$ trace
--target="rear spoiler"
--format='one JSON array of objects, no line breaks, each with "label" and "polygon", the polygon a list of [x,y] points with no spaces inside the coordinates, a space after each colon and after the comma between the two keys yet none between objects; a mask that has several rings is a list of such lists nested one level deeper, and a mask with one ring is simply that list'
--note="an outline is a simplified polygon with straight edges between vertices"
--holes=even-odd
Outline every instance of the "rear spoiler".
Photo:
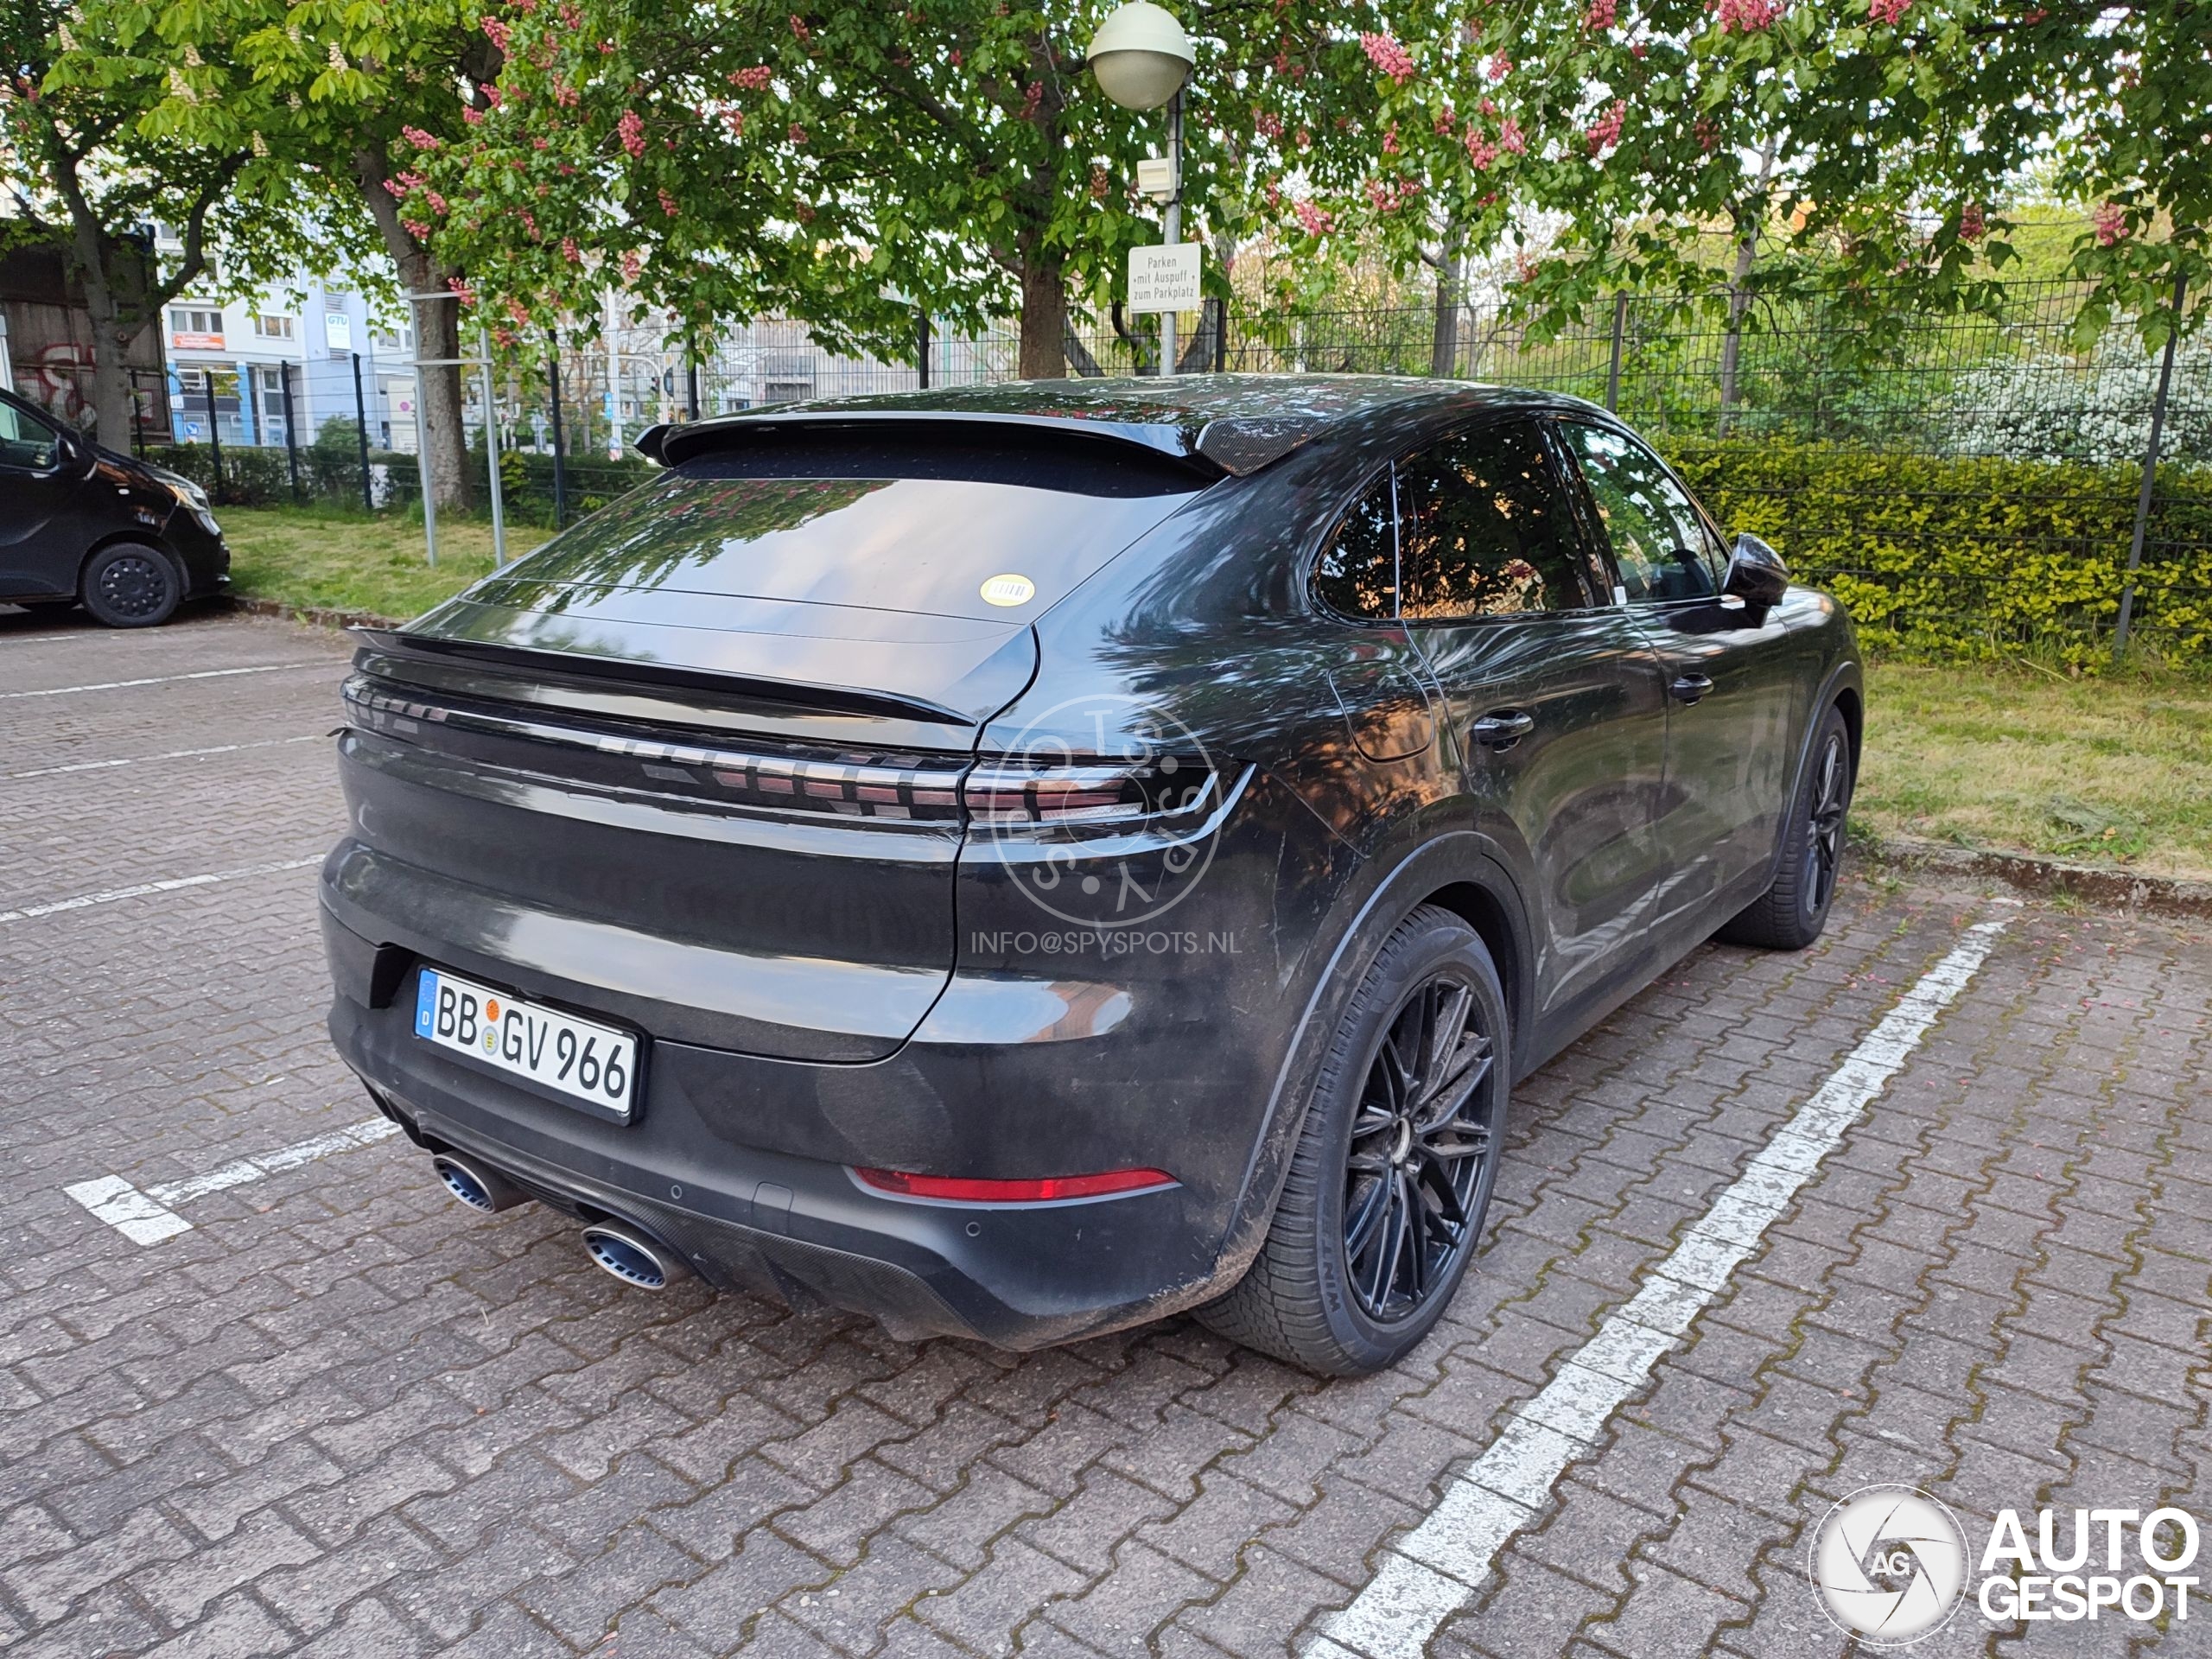
[{"label": "rear spoiler", "polygon": [[[351,631],[365,652],[403,662],[473,664],[553,682],[620,683],[693,692],[706,692],[807,712],[902,720],[965,728],[976,724],[974,716],[923,699],[874,690],[791,682],[760,677],[493,643],[410,635],[388,630],[357,628]],[[371,666],[357,658],[357,668]]]},{"label": "rear spoiler", "polygon": [[898,429],[943,434],[950,429],[987,437],[997,435],[1014,443],[1041,438],[1118,444],[1184,464],[1208,480],[1246,476],[1283,457],[1307,440],[1312,430],[1288,418],[1217,419],[1196,427],[1177,423],[1109,421],[1074,416],[954,410],[798,410],[749,413],[684,423],[664,423],[650,427],[636,439],[635,448],[650,460],[671,467],[702,454],[738,446],[752,437],[800,432],[808,434]]}]

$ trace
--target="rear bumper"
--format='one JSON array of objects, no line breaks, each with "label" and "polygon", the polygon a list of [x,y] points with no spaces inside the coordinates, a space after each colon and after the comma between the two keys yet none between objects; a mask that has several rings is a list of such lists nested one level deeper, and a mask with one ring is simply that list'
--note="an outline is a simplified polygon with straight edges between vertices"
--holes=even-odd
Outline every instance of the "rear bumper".
[{"label": "rear bumper", "polygon": [[861,1185],[845,1165],[733,1140],[730,1109],[749,1098],[763,1115],[797,1097],[834,1110],[836,1100],[867,1098],[870,1120],[942,1118],[946,1104],[897,1065],[822,1065],[773,1060],[663,1040],[653,1043],[645,1066],[644,1097],[631,1123],[605,1122],[412,1036],[414,965],[353,934],[324,909],[321,918],[338,989],[328,1023],[338,1050],[388,1112],[425,1147],[470,1154],[540,1198],[583,1219],[620,1218],[657,1237],[714,1285],[870,1314],[902,1338],[951,1334],[1025,1350],[1162,1315],[1209,1295],[1224,1227],[1217,1206],[1189,1185],[1099,1199],[1041,1205],[957,1205],[893,1198]]}]

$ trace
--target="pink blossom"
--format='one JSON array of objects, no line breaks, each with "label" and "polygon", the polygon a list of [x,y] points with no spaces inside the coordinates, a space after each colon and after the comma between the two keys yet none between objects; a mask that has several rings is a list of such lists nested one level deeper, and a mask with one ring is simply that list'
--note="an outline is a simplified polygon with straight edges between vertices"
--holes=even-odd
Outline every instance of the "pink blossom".
[{"label": "pink blossom", "polygon": [[392,178],[383,181],[382,188],[395,199],[404,199],[409,193],[409,187],[399,179]]},{"label": "pink blossom", "polygon": [[477,125],[481,124],[484,118],[483,111],[473,105],[465,105],[462,111],[463,119],[468,125]]},{"label": "pink blossom", "polygon": [[1632,56],[1641,60],[1649,56],[1649,47],[1646,41],[1638,41],[1633,43],[1630,48]]},{"label": "pink blossom", "polygon": [[1718,142],[1718,128],[1709,118],[1700,117],[1694,123],[1694,132],[1702,152],[1710,153],[1714,149]]},{"label": "pink blossom", "polygon": [[1032,81],[1026,89],[1020,111],[1020,118],[1026,120],[1033,119],[1040,105],[1045,88],[1043,81],[1039,79]]},{"label": "pink blossom", "polygon": [[1294,143],[1297,149],[1302,151],[1310,149],[1312,143],[1312,135],[1307,128],[1302,126],[1296,130],[1294,137]]},{"label": "pink blossom", "polygon": [[1279,206],[1281,193],[1279,181],[1270,179],[1264,188],[1264,195],[1268,207],[1272,210]]},{"label": "pink blossom", "polygon": [[533,150],[543,151],[549,148],[549,141],[542,137],[535,137],[532,140]]},{"label": "pink blossom", "polygon": [[427,241],[432,233],[433,226],[424,222],[414,219],[403,219],[403,226],[410,237],[419,243]]},{"label": "pink blossom", "polygon": [[493,340],[502,347],[511,347],[517,343],[518,336],[511,330],[503,325],[496,325],[490,331]]},{"label": "pink blossom", "polygon": [[632,159],[642,157],[645,146],[643,119],[632,110],[626,110],[618,121],[618,132],[622,147]]},{"label": "pink blossom", "polygon": [[732,71],[728,79],[731,85],[746,91],[759,91],[767,86],[773,76],[773,67],[764,64]]},{"label": "pink blossom", "polygon": [[1395,155],[1401,153],[1401,147],[1398,137],[1396,127],[1394,124],[1386,132],[1382,148],[1384,154]]},{"label": "pink blossom", "polygon": [[494,17],[487,17],[481,22],[483,32],[503,54],[509,53],[512,34],[511,26],[503,20]]},{"label": "pink blossom", "polygon": [[476,302],[476,296],[471,285],[463,278],[457,276],[448,278],[448,288],[459,298],[461,304],[466,307],[473,307]]},{"label": "pink blossom", "polygon": [[808,134],[801,124],[794,122],[789,125],[787,137],[790,143],[795,145],[804,145],[808,141]]},{"label": "pink blossom", "polygon": [[1984,210],[1979,203],[1968,202],[1961,210],[1959,221],[1958,234],[1961,239],[1970,243],[1980,239],[1986,231],[1986,222]]},{"label": "pink blossom", "polygon": [[675,198],[664,188],[658,191],[658,200],[665,216],[674,219],[679,214],[679,205]]},{"label": "pink blossom", "polygon": [[423,194],[426,204],[434,213],[442,217],[448,213],[447,200],[435,190],[426,190]]},{"label": "pink blossom", "polygon": [[1311,201],[1300,200],[1294,205],[1294,212],[1300,224],[1308,235],[1319,238],[1328,235],[1334,231],[1333,215],[1315,207]]},{"label": "pink blossom", "polygon": [[1614,28],[1618,16],[1618,0],[1590,0],[1585,16],[1586,26],[1594,32],[1603,32]]},{"label": "pink blossom", "polygon": [[1497,105],[1491,99],[1486,96],[1479,100],[1478,108],[1484,116],[1494,116],[1497,113]]},{"label": "pink blossom", "polygon": [[1453,130],[1456,117],[1450,105],[1446,105],[1434,118],[1433,130],[1440,136],[1448,135]]},{"label": "pink blossom", "polygon": [[563,256],[571,264],[582,264],[582,257],[580,250],[573,237],[563,237],[561,245]]},{"label": "pink blossom", "polygon": [[1869,0],[1869,15],[1872,21],[1877,23],[1894,26],[1902,22],[1910,8],[1912,0]]},{"label": "pink blossom", "polygon": [[1507,53],[1502,48],[1493,54],[1487,62],[1486,72],[1489,79],[1494,83],[1502,80],[1512,69],[1512,61]]},{"label": "pink blossom", "polygon": [[493,83],[482,83],[480,89],[486,101],[491,108],[496,109],[501,106],[504,96],[499,86]]},{"label": "pink blossom", "polygon": [[1624,99],[1617,99],[1606,111],[1587,129],[1586,135],[1589,152],[1594,156],[1618,143],[1627,105]]},{"label": "pink blossom", "polygon": [[1269,110],[1255,110],[1254,119],[1255,130],[1262,136],[1273,139],[1280,139],[1284,130],[1281,117]]},{"label": "pink blossom", "polygon": [[620,261],[620,269],[626,282],[634,282],[642,270],[643,260],[642,255],[634,251],[624,252]]},{"label": "pink blossom", "polygon": [[1411,78],[1415,72],[1413,60],[1404,46],[1389,34],[1364,33],[1360,37],[1360,42],[1366,54],[1379,72],[1401,83]]},{"label": "pink blossom", "polygon": [[576,88],[557,76],[551,80],[556,103],[563,107],[574,107],[580,102],[580,94]]},{"label": "pink blossom", "polygon": [[1717,7],[1722,34],[1728,33],[1732,29],[1745,33],[1759,32],[1770,28],[1782,16],[1786,0],[1719,0]]},{"label": "pink blossom", "polygon": [[810,39],[810,32],[808,27],[799,16],[795,13],[789,16],[789,25],[791,32],[795,38],[802,41]]},{"label": "pink blossom", "polygon": [[534,241],[539,239],[539,230],[533,213],[529,209],[523,209],[519,211],[518,216],[531,238]]},{"label": "pink blossom", "polygon": [[1502,124],[1498,143],[1500,149],[1510,155],[1525,155],[1527,147],[1526,139],[1516,120],[1508,117]]},{"label": "pink blossom", "polygon": [[577,7],[567,0],[558,7],[558,15],[563,27],[573,33],[581,29],[582,21],[582,15]]},{"label": "pink blossom", "polygon": [[2111,246],[2124,239],[2128,233],[2125,212],[2119,205],[2108,202],[2101,205],[2094,211],[2093,220],[2096,237],[2100,245]]},{"label": "pink blossom", "polygon": [[505,301],[505,308],[510,318],[518,325],[527,326],[530,321],[530,315],[526,307],[517,298],[510,296]]},{"label": "pink blossom", "polygon": [[734,137],[741,136],[745,126],[746,118],[743,112],[733,108],[723,111],[721,118],[728,131]]},{"label": "pink blossom", "polygon": [[1464,143],[1471,164],[1478,170],[1486,170],[1495,161],[1498,154],[1497,147],[1484,137],[1480,129],[1471,124],[1465,130]]},{"label": "pink blossom", "polygon": [[435,136],[419,127],[409,125],[403,127],[403,137],[416,149],[425,151],[435,151],[442,148],[442,143]]},{"label": "pink blossom", "polygon": [[1379,213],[1395,213],[1420,193],[1421,187],[1416,180],[1402,178],[1387,181],[1375,177],[1364,181],[1364,188],[1371,207]]}]

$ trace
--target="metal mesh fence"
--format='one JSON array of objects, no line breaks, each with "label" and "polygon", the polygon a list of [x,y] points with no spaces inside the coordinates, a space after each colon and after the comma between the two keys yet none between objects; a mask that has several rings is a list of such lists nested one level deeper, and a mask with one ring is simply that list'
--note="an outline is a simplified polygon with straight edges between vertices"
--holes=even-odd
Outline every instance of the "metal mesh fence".
[{"label": "metal mesh fence", "polygon": [[[2075,334],[2083,294],[2075,283],[2013,283],[1976,314],[1860,316],[1841,304],[1624,295],[1567,330],[1543,334],[1497,308],[1464,307],[1450,316],[1442,353],[1434,305],[1289,314],[1234,307],[1185,321],[1184,371],[1425,374],[1445,355],[1458,378],[1567,392],[1614,409],[1681,468],[1728,525],[1767,535],[1808,577],[1835,588],[1871,633],[1941,650],[2009,650],[2052,642],[2075,658],[2107,650],[2121,613],[2140,519],[2131,622],[2141,639],[2168,657],[2212,661],[2212,342],[2183,342],[2166,365],[2127,318],[2085,341]],[[917,388],[921,366],[830,352],[796,322],[765,321],[729,334],[693,364],[644,337],[563,340],[549,367],[502,373],[495,387],[506,511],[514,520],[556,526],[635,486],[650,470],[629,447],[646,424],[781,403]],[[334,421],[282,447],[223,448],[221,492],[232,501],[321,500],[405,512],[421,497],[410,416],[377,421],[365,459],[355,422]],[[1004,327],[977,336],[927,334],[930,385],[1007,381],[1019,369],[1015,332]],[[1141,324],[1070,330],[1071,372],[1152,373],[1157,357],[1150,318]],[[473,490],[484,493],[483,410],[474,379],[468,387]],[[160,450],[162,458],[213,485],[217,456],[198,443]],[[2145,500],[2145,462],[2155,420],[2162,461]]]}]

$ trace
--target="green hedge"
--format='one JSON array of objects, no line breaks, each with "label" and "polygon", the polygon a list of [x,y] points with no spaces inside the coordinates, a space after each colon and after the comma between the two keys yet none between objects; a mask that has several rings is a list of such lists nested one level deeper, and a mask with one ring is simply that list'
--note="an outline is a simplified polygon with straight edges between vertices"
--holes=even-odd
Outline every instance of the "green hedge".
[{"label": "green hedge", "polygon": [[[1987,656],[2034,650],[2088,666],[2108,656],[2141,483],[2140,467],[1926,456],[1787,442],[1679,439],[1668,446],[1669,457],[1728,531],[1751,531],[1773,543],[1799,575],[1836,593],[1869,639],[1920,654]],[[2212,468],[2161,467],[2139,584],[2133,626],[2145,651],[2182,663],[2212,661]]]}]

